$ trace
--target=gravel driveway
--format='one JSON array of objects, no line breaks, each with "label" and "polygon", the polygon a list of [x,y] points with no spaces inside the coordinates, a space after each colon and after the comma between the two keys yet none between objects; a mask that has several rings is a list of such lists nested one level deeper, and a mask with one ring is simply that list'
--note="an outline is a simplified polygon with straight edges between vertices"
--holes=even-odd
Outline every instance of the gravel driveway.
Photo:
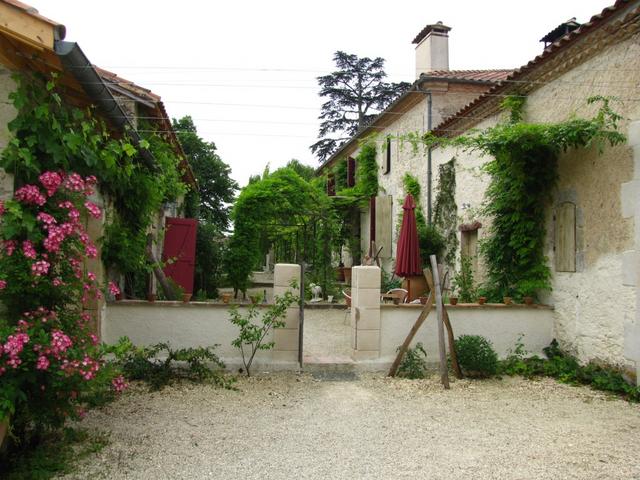
[{"label": "gravel driveway", "polygon": [[352,380],[326,378],[321,380],[307,374],[282,373],[239,380],[240,391],[219,390],[207,385],[178,385],[153,394],[136,387],[110,406],[90,412],[82,426],[110,432],[111,443],[97,455],[84,461],[77,473],[63,478],[86,479],[355,479],[368,478],[491,479],[640,479],[640,407],[584,388],[562,385],[548,379],[533,382],[515,378],[483,381],[456,381],[449,392],[444,392],[434,378],[424,381],[395,380],[367,373]]}]

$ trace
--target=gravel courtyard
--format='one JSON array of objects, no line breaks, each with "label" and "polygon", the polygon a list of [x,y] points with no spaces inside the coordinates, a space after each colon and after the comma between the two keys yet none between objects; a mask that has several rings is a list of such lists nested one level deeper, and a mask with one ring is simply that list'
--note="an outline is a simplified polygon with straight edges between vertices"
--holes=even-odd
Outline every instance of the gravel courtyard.
[{"label": "gravel courtyard", "polygon": [[435,378],[423,381],[395,380],[372,374],[332,378],[284,373],[266,374],[238,381],[239,391],[220,390],[208,385],[177,385],[152,394],[136,386],[115,403],[89,413],[82,427],[110,432],[110,444],[98,454],[84,461],[77,472],[64,479],[307,479],[416,478],[445,479],[640,479],[640,407],[585,388],[562,385],[552,380],[529,381],[515,378],[477,382],[464,380],[453,382],[451,391],[443,391]]}]

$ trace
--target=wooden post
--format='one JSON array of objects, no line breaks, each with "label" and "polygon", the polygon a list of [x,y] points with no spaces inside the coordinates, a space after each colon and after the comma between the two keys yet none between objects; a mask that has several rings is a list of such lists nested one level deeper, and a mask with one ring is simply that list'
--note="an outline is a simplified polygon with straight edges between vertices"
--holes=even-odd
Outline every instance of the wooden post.
[{"label": "wooden post", "polygon": [[443,304],[443,317],[445,326],[447,329],[449,348],[450,355],[452,368],[457,379],[461,379],[464,377],[460,368],[455,349],[455,341],[453,332],[448,313],[446,309]]},{"label": "wooden post", "polygon": [[394,377],[396,374],[401,362],[415,335],[428,316],[434,301],[434,292],[430,291],[428,299],[420,314],[400,348],[396,357],[388,373],[388,376]]},{"label": "wooden post", "polygon": [[443,306],[442,294],[440,286],[439,275],[437,260],[435,255],[430,255],[430,260],[432,268],[432,272],[435,291],[437,317],[438,339],[439,348],[440,366],[441,380],[445,389],[449,389],[450,388],[449,384],[448,371],[446,359],[446,351],[444,335]]}]

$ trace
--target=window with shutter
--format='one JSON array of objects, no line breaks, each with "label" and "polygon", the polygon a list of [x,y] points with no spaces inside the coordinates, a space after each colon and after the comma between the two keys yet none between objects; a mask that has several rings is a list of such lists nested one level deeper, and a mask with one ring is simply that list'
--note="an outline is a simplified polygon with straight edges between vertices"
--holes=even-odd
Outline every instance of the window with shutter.
[{"label": "window with shutter", "polygon": [[571,202],[563,202],[556,208],[555,219],[555,237],[554,241],[555,267],[556,271],[561,272],[576,272],[576,205]]},{"label": "window with shutter", "polygon": [[356,180],[356,161],[353,157],[349,157],[347,163],[347,187],[351,187],[355,186]]},{"label": "window with shutter", "polygon": [[335,196],[336,194],[335,180],[335,176],[333,174],[329,174],[327,178],[327,195],[330,196]]},{"label": "window with shutter", "polygon": [[383,247],[379,257],[383,258],[391,258],[392,254],[392,238],[393,224],[392,220],[393,196],[379,196],[375,198],[375,239],[377,248]]}]

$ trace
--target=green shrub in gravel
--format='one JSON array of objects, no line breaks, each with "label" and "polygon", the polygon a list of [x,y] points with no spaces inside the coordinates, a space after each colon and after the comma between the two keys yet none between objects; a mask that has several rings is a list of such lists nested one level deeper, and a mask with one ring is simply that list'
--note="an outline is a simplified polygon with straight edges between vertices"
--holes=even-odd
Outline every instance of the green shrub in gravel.
[{"label": "green shrub in gravel", "polygon": [[496,374],[498,366],[498,357],[490,341],[484,337],[477,335],[461,335],[455,342],[455,349],[460,366],[464,374],[470,377],[483,378],[489,377]]},{"label": "green shrub in gravel", "polygon": [[[426,362],[427,354],[421,342],[418,342],[415,347],[407,350],[398,369],[397,376],[410,379],[421,379],[426,377],[427,370],[427,366]],[[396,350],[399,351],[400,347]]]},{"label": "green shrub in gravel", "polygon": [[197,382],[208,380],[221,387],[229,388],[235,379],[226,377],[223,372],[225,365],[214,352],[216,346],[176,349],[172,349],[168,343],[159,343],[151,346],[141,347],[134,346],[127,337],[123,337],[113,346],[111,351],[115,356],[116,360],[127,379],[145,381],[152,390],[159,390],[175,379],[186,379]]},{"label": "green shrub in gravel", "polygon": [[622,370],[615,366],[600,364],[596,362],[590,362],[585,365],[581,365],[576,358],[560,349],[558,342],[554,339],[549,346],[543,349],[546,359],[535,356],[527,357],[522,342],[522,335],[517,341],[515,349],[499,365],[499,373],[507,375],[521,375],[528,378],[539,376],[548,376],[556,379],[563,383],[588,385],[595,389],[618,394],[630,401],[640,402],[640,386],[633,386],[625,380]]}]

